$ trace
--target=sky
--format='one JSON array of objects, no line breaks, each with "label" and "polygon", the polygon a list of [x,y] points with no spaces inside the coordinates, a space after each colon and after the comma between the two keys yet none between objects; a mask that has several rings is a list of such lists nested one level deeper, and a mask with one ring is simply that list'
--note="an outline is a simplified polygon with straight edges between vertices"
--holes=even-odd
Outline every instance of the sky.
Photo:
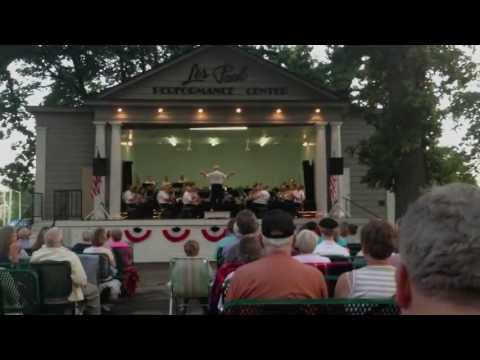
[{"label": "sky", "polygon": [[[465,133],[465,126],[455,131],[454,128],[455,125],[453,120],[446,120],[443,124],[443,134],[440,140],[440,145],[445,146],[456,146],[460,144]],[[13,161],[14,160],[16,153],[10,148],[13,143],[22,139],[21,136],[15,135],[9,139],[0,141],[0,168]],[[38,105],[42,102],[43,98],[46,94],[45,90],[39,91],[29,98],[29,105]],[[325,48],[326,49],[325,45],[314,45],[314,55],[319,60],[326,60]],[[480,65],[480,52],[478,50],[474,56],[475,61]],[[15,73],[15,67],[11,65],[10,69],[18,78],[22,78],[19,75]],[[476,88],[480,89],[480,82],[476,84]],[[33,128],[34,124],[28,124]],[[480,50],[480,46],[476,46],[479,50]]]}]

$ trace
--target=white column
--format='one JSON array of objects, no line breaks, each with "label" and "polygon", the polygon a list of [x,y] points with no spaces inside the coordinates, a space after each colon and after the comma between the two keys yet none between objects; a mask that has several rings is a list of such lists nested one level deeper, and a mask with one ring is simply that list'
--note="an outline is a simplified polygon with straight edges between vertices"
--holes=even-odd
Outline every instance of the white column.
[{"label": "white column", "polygon": [[35,188],[35,193],[42,193],[45,197],[46,182],[46,145],[47,127],[36,127],[36,165]]},{"label": "white column", "polygon": [[387,220],[391,225],[395,225],[396,221],[396,216],[395,212],[396,206],[396,198],[394,193],[387,190],[386,195],[386,200],[387,216]]},{"label": "white column", "polygon": [[326,146],[326,122],[316,123],[316,136],[315,159],[315,198],[317,209],[320,213],[326,215],[328,210],[327,191],[327,169]]},{"label": "white column", "polygon": [[[330,122],[331,128],[331,158],[343,158],[341,135],[341,131],[343,123],[341,122]],[[343,176],[337,176],[337,200],[340,207],[338,211],[344,215],[346,214],[346,206],[345,202],[344,197],[345,192],[343,186]],[[333,203],[332,206],[336,206]]]},{"label": "white column", "polygon": [[121,197],[122,175],[121,143],[121,134],[122,124],[117,122],[111,122],[111,135],[110,168],[110,188],[109,205],[110,203],[109,211],[112,219],[121,219]]}]

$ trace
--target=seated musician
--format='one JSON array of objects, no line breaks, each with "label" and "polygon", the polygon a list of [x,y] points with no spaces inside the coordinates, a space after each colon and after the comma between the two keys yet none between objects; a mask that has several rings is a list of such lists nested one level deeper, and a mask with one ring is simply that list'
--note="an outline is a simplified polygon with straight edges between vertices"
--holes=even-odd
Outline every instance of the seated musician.
[{"label": "seated musician", "polygon": [[196,215],[197,208],[200,204],[200,197],[193,183],[188,183],[185,188],[182,198],[182,202],[184,207],[183,216],[181,217],[195,217]]},{"label": "seated musician", "polygon": [[156,198],[159,205],[162,209],[166,208],[171,204],[173,203],[173,198],[170,185],[162,185],[158,193]]},{"label": "seated musician", "polygon": [[293,193],[293,200],[295,203],[298,209],[302,209],[306,198],[304,186],[298,186],[293,190],[292,195]]},{"label": "seated musician", "polygon": [[270,193],[264,188],[262,184],[256,184],[256,186],[251,193],[248,198],[251,202],[250,205],[253,211],[256,213],[257,217],[262,217],[260,216],[260,212],[264,212],[267,208],[268,203],[270,199]]},{"label": "seated musician", "polygon": [[132,185],[124,192],[123,196],[123,200],[124,202],[127,206],[135,206],[136,204],[137,191],[137,187],[133,185]]}]

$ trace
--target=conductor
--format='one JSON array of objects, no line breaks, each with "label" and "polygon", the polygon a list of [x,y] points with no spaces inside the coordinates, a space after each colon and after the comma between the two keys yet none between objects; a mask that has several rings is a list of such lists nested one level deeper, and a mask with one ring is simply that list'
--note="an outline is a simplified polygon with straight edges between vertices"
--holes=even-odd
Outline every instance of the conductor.
[{"label": "conductor", "polygon": [[236,174],[232,172],[228,175],[220,171],[220,165],[214,165],[213,170],[211,173],[201,172],[201,175],[205,176],[208,180],[210,184],[211,196],[211,205],[213,209],[218,210],[223,201],[224,197],[224,190],[223,186],[225,181],[232,176]]}]

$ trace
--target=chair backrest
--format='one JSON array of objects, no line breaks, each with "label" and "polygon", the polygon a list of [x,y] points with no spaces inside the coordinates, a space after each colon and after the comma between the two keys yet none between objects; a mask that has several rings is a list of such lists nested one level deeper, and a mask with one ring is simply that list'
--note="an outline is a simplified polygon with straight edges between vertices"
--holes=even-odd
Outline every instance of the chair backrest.
[{"label": "chair backrest", "polygon": [[102,282],[106,280],[107,279],[111,278],[112,274],[110,261],[109,256],[103,253],[89,253],[89,255],[95,255],[99,257],[99,281]]},{"label": "chair backrest", "polygon": [[332,262],[348,262],[350,261],[350,257],[335,255],[326,255],[331,261]]},{"label": "chair backrest", "polygon": [[226,303],[224,307],[224,314],[229,315],[325,315],[364,316],[395,315],[399,315],[399,309],[393,300],[350,299],[342,300],[337,299],[335,300],[329,299],[327,300],[290,300],[269,301],[247,300],[234,301]]},{"label": "chair backrest", "polygon": [[2,267],[0,270],[0,284],[1,292],[0,290],[2,307],[3,309],[2,314],[23,314],[23,306],[20,294],[18,290],[13,277],[10,273],[8,269]]},{"label": "chair backrest", "polygon": [[347,261],[343,262],[333,262],[328,264],[326,268],[326,273],[327,277],[332,278],[337,278],[342,274],[346,272],[352,271],[353,267],[352,263],[350,261]]},{"label": "chair backrest", "polygon": [[208,259],[198,258],[175,258],[170,261],[170,280],[174,296],[189,299],[208,298],[209,294],[210,274]]},{"label": "chair backrest", "polygon": [[68,299],[72,291],[73,285],[71,275],[71,267],[69,262],[65,261],[60,262],[54,261],[47,261],[39,263],[35,263],[30,266],[38,273],[40,282],[40,292],[43,305],[44,304],[57,304],[68,303]]},{"label": "chair backrest", "polygon": [[100,257],[95,254],[78,254],[79,258],[81,262],[87,276],[87,281],[94,285],[98,285],[100,281]]},{"label": "chair backrest", "polygon": [[326,274],[328,263],[305,263],[305,265],[307,265],[312,266],[316,268],[320,271],[322,272],[322,274],[326,275]]},{"label": "chair backrest", "polygon": [[13,279],[20,296],[22,308],[24,314],[33,314],[37,312],[41,302],[40,295],[40,284],[38,274],[34,270],[30,269],[10,269],[9,272]]},{"label": "chair backrest", "polygon": [[364,257],[355,257],[357,258],[353,259],[353,263],[352,261],[353,267],[355,269],[359,269],[364,267],[367,266],[367,263]]}]

